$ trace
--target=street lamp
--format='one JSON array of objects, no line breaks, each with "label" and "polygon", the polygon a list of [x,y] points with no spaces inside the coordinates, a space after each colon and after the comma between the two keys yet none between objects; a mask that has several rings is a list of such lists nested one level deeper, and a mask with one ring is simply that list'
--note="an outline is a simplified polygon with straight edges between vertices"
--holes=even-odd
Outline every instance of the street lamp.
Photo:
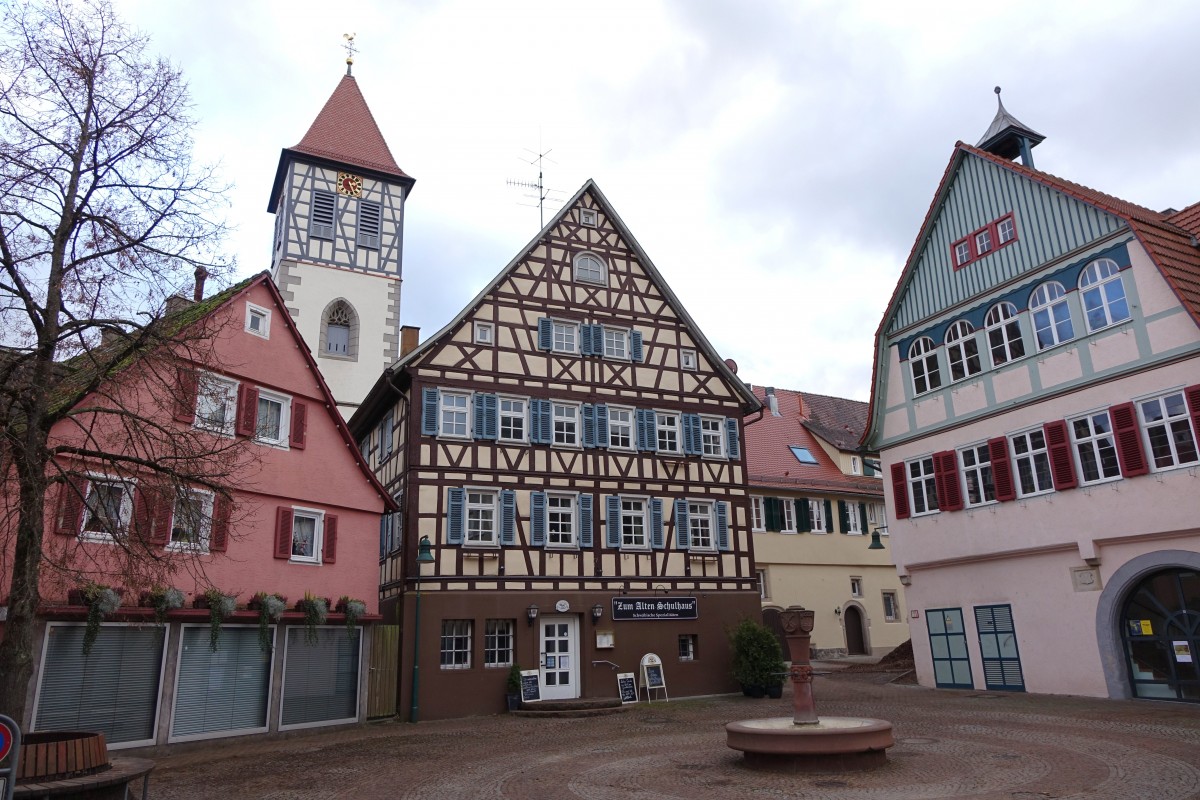
[{"label": "street lamp", "polygon": [[420,621],[421,597],[421,565],[434,562],[431,544],[428,536],[422,536],[418,544],[418,551],[416,559],[416,600],[414,612],[414,637],[413,662],[411,684],[410,722],[418,722]]},{"label": "street lamp", "polygon": [[876,528],[872,531],[871,538],[871,542],[867,549],[876,550],[885,549],[885,547],[882,543],[881,538],[881,532],[887,531],[887,526],[881,526]]}]

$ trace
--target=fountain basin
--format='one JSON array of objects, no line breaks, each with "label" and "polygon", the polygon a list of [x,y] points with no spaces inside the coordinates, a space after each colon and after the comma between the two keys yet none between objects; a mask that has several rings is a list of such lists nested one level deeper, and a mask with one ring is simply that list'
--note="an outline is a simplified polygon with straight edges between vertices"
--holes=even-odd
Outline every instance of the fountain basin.
[{"label": "fountain basin", "polygon": [[870,769],[886,763],[886,750],[895,744],[890,721],[866,718],[821,716],[815,724],[797,725],[788,717],[747,720],[727,723],[727,747],[744,752],[745,764],[751,768],[789,772],[837,772]]}]

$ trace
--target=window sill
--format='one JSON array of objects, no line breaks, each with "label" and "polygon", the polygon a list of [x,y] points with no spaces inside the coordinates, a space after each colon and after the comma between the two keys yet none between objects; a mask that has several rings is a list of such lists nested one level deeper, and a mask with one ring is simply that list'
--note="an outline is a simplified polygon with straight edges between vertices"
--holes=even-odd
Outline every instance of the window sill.
[{"label": "window sill", "polygon": [[293,557],[287,562],[290,564],[306,566],[322,566],[322,564],[319,560]]},{"label": "window sill", "polygon": [[194,544],[175,542],[167,544],[164,549],[169,552],[175,552],[195,554],[208,554],[209,550],[208,546],[199,544]]},{"label": "window sill", "polygon": [[463,545],[462,554],[464,558],[498,559],[500,554],[499,547],[495,548],[483,549],[484,546],[470,545]]},{"label": "window sill", "polygon": [[358,360],[357,355],[343,355],[324,352],[319,352],[317,357],[321,358],[339,361],[350,362],[357,362]]},{"label": "window sill", "polygon": [[708,550],[702,551],[688,551],[688,558],[691,560],[710,561],[715,562],[719,560],[719,555],[718,551]]}]

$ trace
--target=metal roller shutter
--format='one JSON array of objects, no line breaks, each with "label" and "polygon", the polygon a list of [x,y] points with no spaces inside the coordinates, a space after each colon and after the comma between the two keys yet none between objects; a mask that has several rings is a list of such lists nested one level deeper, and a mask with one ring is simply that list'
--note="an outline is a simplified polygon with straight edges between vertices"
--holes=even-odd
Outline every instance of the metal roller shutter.
[{"label": "metal roller shutter", "polygon": [[358,688],[360,652],[363,629],[359,628],[353,639],[344,627],[323,627],[318,630],[318,640],[314,645],[305,641],[304,627],[288,627],[281,725],[292,726],[353,721],[358,717]]},{"label": "metal roller shutter", "polygon": [[272,655],[261,650],[257,627],[222,626],[218,651],[211,651],[209,625],[183,627],[171,735],[172,739],[224,732],[251,732],[266,729]]}]

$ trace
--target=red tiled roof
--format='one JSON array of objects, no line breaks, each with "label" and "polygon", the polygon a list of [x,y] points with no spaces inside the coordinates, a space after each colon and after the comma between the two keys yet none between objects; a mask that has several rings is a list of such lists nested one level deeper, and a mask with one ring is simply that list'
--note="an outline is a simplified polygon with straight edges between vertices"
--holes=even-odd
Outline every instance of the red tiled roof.
[{"label": "red tiled roof", "polygon": [[[751,487],[767,487],[879,496],[883,494],[882,482],[876,478],[846,475],[822,447],[811,428],[832,431],[843,443],[830,442],[844,449],[853,449],[862,428],[847,430],[839,424],[844,421],[860,427],[866,421],[866,404],[844,399],[778,389],[774,390],[781,416],[774,416],[767,407],[765,387],[754,387],[753,392],[764,404],[763,416],[744,427],[748,478]],[[815,465],[802,464],[790,451],[789,446],[805,447],[819,463]],[[862,406],[853,409],[850,418],[835,416],[854,406]],[[802,399],[811,416],[802,417]],[[812,421],[819,415],[818,424]]]},{"label": "red tiled roof", "polygon": [[290,150],[405,178],[409,177],[398,166],[354,78],[345,74],[340,82],[300,142]]}]

